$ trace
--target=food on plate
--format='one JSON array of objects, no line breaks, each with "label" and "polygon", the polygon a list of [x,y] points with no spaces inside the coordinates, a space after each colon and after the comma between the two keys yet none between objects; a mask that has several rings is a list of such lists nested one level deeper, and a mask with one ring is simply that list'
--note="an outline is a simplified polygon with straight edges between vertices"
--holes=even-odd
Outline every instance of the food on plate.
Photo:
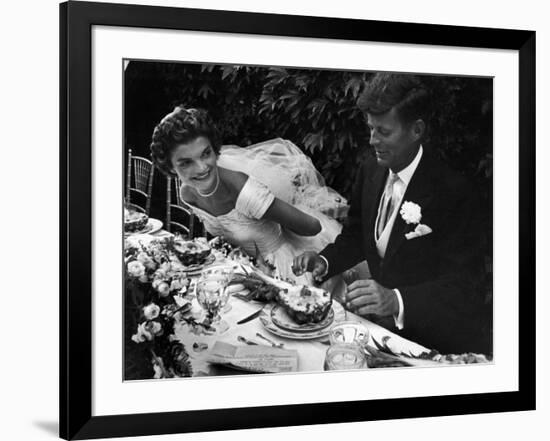
[{"label": "food on plate", "polygon": [[242,284],[250,293],[245,297],[249,300],[254,300],[266,302],[275,301],[282,307],[290,318],[298,324],[318,323],[325,319],[331,309],[332,301],[330,293],[320,288],[302,285],[294,285],[289,282],[271,277],[254,268],[242,275],[236,275],[232,282],[235,284]]},{"label": "food on plate", "polygon": [[149,218],[148,218],[147,214],[137,211],[132,211],[125,208],[124,211],[124,227],[125,231],[130,233],[139,231],[144,229],[147,224]]},{"label": "food on plate", "polygon": [[322,289],[303,285],[299,286],[294,286],[280,290],[278,294],[278,302],[292,319],[298,324],[317,323],[325,319],[332,305],[331,294]]},{"label": "food on plate", "polygon": [[203,264],[211,253],[211,249],[206,241],[194,240],[184,240],[178,239],[173,241],[173,249],[174,253],[181,263],[186,266],[197,265]]}]

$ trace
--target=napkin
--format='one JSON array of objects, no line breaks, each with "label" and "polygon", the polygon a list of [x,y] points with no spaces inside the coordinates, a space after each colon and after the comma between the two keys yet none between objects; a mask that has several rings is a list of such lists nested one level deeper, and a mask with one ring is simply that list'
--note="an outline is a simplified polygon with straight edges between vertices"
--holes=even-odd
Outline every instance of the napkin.
[{"label": "napkin", "polygon": [[289,350],[260,345],[254,345],[238,346],[218,340],[207,356],[207,362],[215,364],[220,364],[237,369],[258,373],[268,373],[293,372],[297,371],[298,365],[298,354],[296,350]]}]

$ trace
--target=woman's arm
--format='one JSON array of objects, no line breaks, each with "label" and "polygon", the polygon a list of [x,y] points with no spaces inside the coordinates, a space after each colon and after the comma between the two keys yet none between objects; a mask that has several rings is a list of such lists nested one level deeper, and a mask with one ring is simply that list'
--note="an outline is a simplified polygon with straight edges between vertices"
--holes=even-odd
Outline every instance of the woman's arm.
[{"label": "woman's arm", "polygon": [[[317,234],[321,231],[322,227],[318,219],[309,215],[274,196],[273,202],[261,217],[278,223],[284,228],[302,236],[313,236]],[[223,178],[227,182],[231,185],[237,198],[242,190],[249,178],[246,174],[225,169],[220,168]],[[259,194],[255,193],[253,197],[261,197],[262,191],[261,188]],[[273,196],[266,187],[261,185],[272,198]]]},{"label": "woman's arm", "polygon": [[313,236],[319,233],[322,228],[321,224],[318,219],[277,198],[275,198],[273,202],[266,212],[263,217],[270,220],[277,222],[283,227],[299,235],[306,236]]}]

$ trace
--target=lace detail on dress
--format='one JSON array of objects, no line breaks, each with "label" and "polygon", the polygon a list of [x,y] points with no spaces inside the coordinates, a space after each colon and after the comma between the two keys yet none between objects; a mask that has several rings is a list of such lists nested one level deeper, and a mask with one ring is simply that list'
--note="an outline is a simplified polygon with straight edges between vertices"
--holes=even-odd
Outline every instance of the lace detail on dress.
[{"label": "lace detail on dress", "polygon": [[267,187],[252,177],[249,177],[242,188],[236,202],[235,208],[244,215],[256,219],[261,219],[272,204],[275,198],[275,197]]}]

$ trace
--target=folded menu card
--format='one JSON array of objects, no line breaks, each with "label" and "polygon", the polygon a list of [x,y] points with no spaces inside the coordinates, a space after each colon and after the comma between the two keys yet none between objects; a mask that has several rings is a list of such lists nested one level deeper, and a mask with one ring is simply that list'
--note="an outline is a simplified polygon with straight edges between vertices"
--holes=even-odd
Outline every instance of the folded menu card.
[{"label": "folded menu card", "polygon": [[261,345],[254,345],[238,346],[223,342],[217,341],[206,358],[208,362],[253,372],[262,373],[292,372],[297,371],[298,363],[298,353],[294,350],[288,350]]}]

